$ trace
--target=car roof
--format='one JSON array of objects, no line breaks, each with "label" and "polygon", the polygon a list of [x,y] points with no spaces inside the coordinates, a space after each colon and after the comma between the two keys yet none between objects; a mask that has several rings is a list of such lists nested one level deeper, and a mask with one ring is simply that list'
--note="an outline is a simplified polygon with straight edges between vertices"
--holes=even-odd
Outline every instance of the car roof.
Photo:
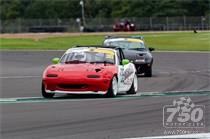
[{"label": "car roof", "polygon": [[80,46],[78,47],[73,47],[68,49],[65,53],[66,54],[70,53],[74,51],[84,52],[85,51],[99,50],[101,50],[97,52],[104,52],[102,51],[107,52],[107,51],[115,53],[117,51],[115,49],[109,48],[98,47],[90,46]]},{"label": "car roof", "polygon": [[120,38],[109,38],[104,41],[107,42],[113,41],[111,42],[116,41],[123,41],[136,42],[144,43],[144,41],[140,39],[132,38],[125,38],[127,37],[123,38],[124,37]]}]

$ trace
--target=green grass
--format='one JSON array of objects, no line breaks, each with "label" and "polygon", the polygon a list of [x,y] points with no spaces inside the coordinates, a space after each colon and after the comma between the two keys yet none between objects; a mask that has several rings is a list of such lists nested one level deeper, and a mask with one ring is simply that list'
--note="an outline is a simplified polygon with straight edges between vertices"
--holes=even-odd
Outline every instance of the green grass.
[{"label": "green grass", "polygon": [[[169,33],[144,33],[142,34],[148,47],[153,47],[157,50],[178,51],[210,51],[210,32],[200,32],[196,34],[195,34],[191,32],[171,32]],[[102,44],[102,43],[104,39],[104,35],[93,35],[89,34],[91,35],[70,36],[60,37],[54,37],[39,39],[24,39],[0,38],[0,48],[1,50],[6,49],[16,50],[17,49],[25,49],[29,50],[33,49],[40,50],[38,49],[47,50],[64,50],[76,45],[89,45]]]},{"label": "green grass", "polygon": [[189,32],[180,32],[178,33],[165,33],[149,34],[145,34],[145,39],[148,46],[156,48],[157,50],[161,50],[178,51],[210,51],[210,32],[201,32],[196,34]]}]

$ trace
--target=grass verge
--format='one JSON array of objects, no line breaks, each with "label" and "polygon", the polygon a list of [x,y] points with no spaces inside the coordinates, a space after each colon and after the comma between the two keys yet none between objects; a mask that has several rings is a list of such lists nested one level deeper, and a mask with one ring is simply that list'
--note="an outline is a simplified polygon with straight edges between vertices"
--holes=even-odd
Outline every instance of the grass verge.
[{"label": "grass verge", "polygon": [[[24,37],[18,38],[6,38],[0,37],[0,49],[3,50],[7,49],[12,50],[24,50],[22,49],[29,50],[63,50],[67,49],[76,45],[98,45],[102,44],[105,35],[103,34],[91,34],[91,33],[87,35],[68,35],[62,36],[56,35],[58,36],[39,38],[41,37],[25,38]],[[144,35],[145,41],[148,47],[153,47],[157,50],[164,51],[210,51],[210,32],[199,32],[196,34],[192,32],[160,32],[156,33],[143,33],[140,35]],[[132,34],[128,34],[126,35],[130,35]]]}]

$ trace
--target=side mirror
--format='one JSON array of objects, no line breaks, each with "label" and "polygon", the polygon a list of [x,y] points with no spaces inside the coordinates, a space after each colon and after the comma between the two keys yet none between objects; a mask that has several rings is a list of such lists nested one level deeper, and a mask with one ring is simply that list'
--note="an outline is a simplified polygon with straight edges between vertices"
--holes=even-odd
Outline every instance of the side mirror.
[{"label": "side mirror", "polygon": [[122,65],[125,65],[129,64],[130,61],[127,59],[123,59],[122,61]]},{"label": "side mirror", "polygon": [[151,47],[149,47],[149,51],[154,51],[155,49]]},{"label": "side mirror", "polygon": [[53,64],[58,64],[60,60],[59,58],[53,58],[52,61]]}]

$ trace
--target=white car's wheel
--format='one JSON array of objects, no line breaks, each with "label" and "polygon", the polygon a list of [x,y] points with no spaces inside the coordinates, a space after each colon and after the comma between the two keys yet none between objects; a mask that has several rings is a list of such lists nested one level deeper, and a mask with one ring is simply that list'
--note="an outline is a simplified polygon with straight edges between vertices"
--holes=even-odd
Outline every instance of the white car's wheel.
[{"label": "white car's wheel", "polygon": [[127,94],[136,94],[138,89],[138,79],[136,73],[134,76],[133,82],[130,89],[127,91]]},{"label": "white car's wheel", "polygon": [[106,94],[108,97],[115,97],[117,95],[118,89],[118,82],[116,77],[115,75],[112,79],[111,83],[110,81],[110,86]]}]

